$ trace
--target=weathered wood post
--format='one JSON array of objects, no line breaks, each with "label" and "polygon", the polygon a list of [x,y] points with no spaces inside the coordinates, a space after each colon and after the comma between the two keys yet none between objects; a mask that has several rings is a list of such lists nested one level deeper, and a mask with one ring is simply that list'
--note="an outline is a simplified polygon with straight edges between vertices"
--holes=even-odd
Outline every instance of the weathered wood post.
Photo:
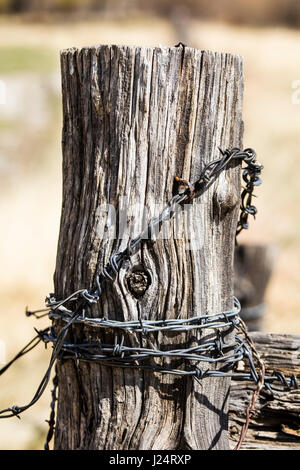
[{"label": "weathered wood post", "polygon": [[[114,240],[105,235],[112,228],[111,213],[103,211],[103,205],[110,203],[119,213],[127,205],[138,204],[149,209],[154,204],[164,205],[172,196],[175,175],[191,181],[196,180],[204,164],[220,155],[216,147],[228,148],[242,145],[242,61],[240,56],[179,47],[148,48],[115,46],[99,46],[90,48],[64,50],[61,55],[63,100],[63,202],[55,278],[55,291],[60,299],[79,288],[94,286],[95,276],[116,249],[127,247],[128,231],[120,238],[118,223]],[[133,369],[121,369],[78,361],[67,360],[58,364],[59,389],[55,449],[228,449],[227,422],[229,382],[227,378],[207,378],[201,386],[191,379]],[[93,314],[121,320],[138,319],[182,318],[233,308],[233,262],[234,240],[239,204],[240,170],[237,164],[232,164],[193,206],[190,226],[195,240],[177,237],[144,244],[132,260],[124,265],[114,283],[107,282],[99,305]],[[160,349],[199,342],[200,334],[174,333],[136,337],[137,344],[151,344]],[[97,334],[89,328],[72,327],[73,341],[88,339]],[[137,232],[142,223],[133,210],[129,217]],[[176,368],[185,367],[176,360]],[[201,204],[201,210],[196,212],[197,204]]]}]

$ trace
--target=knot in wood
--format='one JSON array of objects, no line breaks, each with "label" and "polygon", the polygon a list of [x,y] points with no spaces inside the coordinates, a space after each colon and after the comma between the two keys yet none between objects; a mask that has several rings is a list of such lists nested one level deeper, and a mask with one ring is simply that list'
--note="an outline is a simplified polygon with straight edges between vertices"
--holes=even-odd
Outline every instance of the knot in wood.
[{"label": "knot in wood", "polygon": [[144,295],[147,289],[150,284],[150,277],[148,273],[144,270],[140,269],[132,272],[126,277],[128,289],[133,296],[137,298],[139,298]]}]

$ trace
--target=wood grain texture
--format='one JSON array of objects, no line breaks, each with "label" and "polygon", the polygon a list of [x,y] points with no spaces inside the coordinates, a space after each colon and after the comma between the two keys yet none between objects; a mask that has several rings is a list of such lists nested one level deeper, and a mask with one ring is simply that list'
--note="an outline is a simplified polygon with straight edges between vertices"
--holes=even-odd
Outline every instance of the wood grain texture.
[{"label": "wood grain texture", "polygon": [[[196,180],[205,164],[219,156],[217,147],[241,146],[243,129],[242,116],[243,75],[241,56],[203,51],[190,48],[148,48],[117,46],[99,46],[90,48],[64,50],[61,55],[63,101],[63,200],[55,279],[55,291],[60,299],[79,288],[92,286],[97,273],[108,260],[113,251],[127,247],[129,233],[127,229],[121,234],[117,224],[115,240],[106,237],[113,229],[111,214],[103,212],[103,204],[111,203],[120,214],[127,205],[136,204],[146,208],[150,216],[153,204],[164,205],[173,196],[175,175],[191,181]],[[191,379],[140,371],[66,361],[59,364],[59,393],[55,449],[228,449],[227,422],[229,383],[228,379],[208,379],[200,386]],[[106,283],[100,303],[93,311],[93,315],[122,320],[138,319],[185,318],[232,308],[234,236],[237,222],[240,188],[240,170],[238,164],[232,164],[190,209],[189,223],[182,217],[177,221],[179,233],[184,234],[185,223],[190,225],[192,240],[182,237],[158,240],[154,243],[145,243],[137,254],[123,266],[115,283]],[[198,343],[201,334],[161,334],[125,337],[125,343],[166,349]],[[96,338],[96,332],[72,327],[73,340]],[[141,221],[136,209],[126,216],[136,234],[141,230]],[[132,292],[132,283],[141,281],[144,274],[149,281],[140,296]],[[169,364],[178,368],[187,367],[183,362],[157,359],[157,363]],[[101,341],[114,341],[113,334],[101,333]],[[128,275],[141,273],[128,283]]]},{"label": "wood grain texture", "polygon": [[[242,449],[280,450],[289,449],[300,449],[300,390],[291,390],[283,392],[275,391],[273,399],[262,393],[257,402],[255,412],[251,420],[248,432]],[[300,380],[300,335],[268,334],[256,332],[250,334],[266,366],[266,373],[271,374],[275,369],[283,372],[287,377],[293,374]],[[230,437],[232,442],[236,442],[242,425],[245,419],[245,410],[248,404],[254,386],[249,383],[232,381],[230,396]]]}]

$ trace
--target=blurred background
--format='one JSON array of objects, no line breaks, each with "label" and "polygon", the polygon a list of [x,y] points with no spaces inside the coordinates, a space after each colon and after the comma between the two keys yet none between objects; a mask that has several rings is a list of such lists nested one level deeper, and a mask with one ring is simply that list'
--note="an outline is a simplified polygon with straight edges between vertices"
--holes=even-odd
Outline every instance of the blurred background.
[{"label": "blurred background", "polygon": [[[267,307],[263,320],[263,329],[272,332],[300,333],[300,291],[298,287],[300,276],[299,206],[300,200],[299,182],[300,70],[300,2],[296,0],[213,0],[52,0],[0,0],[0,213],[1,221],[0,244],[0,293],[1,299],[0,322],[0,360],[11,358],[33,335],[33,326],[47,326],[47,319],[39,322],[24,315],[25,304],[32,309],[42,307],[45,295],[53,290],[52,276],[54,271],[61,205],[61,131],[62,127],[59,52],[62,48],[100,44],[155,45],[174,45],[181,41],[192,47],[242,54],[244,61],[245,89],[244,98],[245,146],[254,146],[264,167],[264,184],[255,191],[259,198],[255,201],[259,211],[256,222],[252,221],[248,232],[241,235],[240,242],[271,247],[274,262],[272,276],[265,295]],[[47,429],[45,421],[49,417],[50,387],[40,402],[18,419],[0,420],[0,449],[42,449]],[[45,370],[50,353],[41,347],[14,365],[12,370],[1,377],[0,408],[14,404],[23,405],[30,400]]]}]

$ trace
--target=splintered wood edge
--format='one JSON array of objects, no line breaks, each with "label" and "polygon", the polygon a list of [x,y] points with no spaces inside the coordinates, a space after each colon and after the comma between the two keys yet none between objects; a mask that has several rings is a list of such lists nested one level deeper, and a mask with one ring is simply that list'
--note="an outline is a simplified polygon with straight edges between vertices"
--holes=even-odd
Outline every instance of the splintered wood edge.
[{"label": "splintered wood edge", "polygon": [[203,53],[218,55],[224,55],[239,59],[239,60],[243,61],[243,57],[239,54],[229,52],[219,51],[215,51],[195,48],[187,46],[166,46],[162,45],[154,46],[137,46],[117,44],[94,44],[96,45],[78,47],[74,47],[66,48],[59,51],[61,56],[70,54],[77,53],[94,50],[98,50],[102,48],[121,49],[144,50],[151,50],[155,51],[162,50],[166,51],[173,50],[179,50],[181,49],[187,51],[197,51]]}]

